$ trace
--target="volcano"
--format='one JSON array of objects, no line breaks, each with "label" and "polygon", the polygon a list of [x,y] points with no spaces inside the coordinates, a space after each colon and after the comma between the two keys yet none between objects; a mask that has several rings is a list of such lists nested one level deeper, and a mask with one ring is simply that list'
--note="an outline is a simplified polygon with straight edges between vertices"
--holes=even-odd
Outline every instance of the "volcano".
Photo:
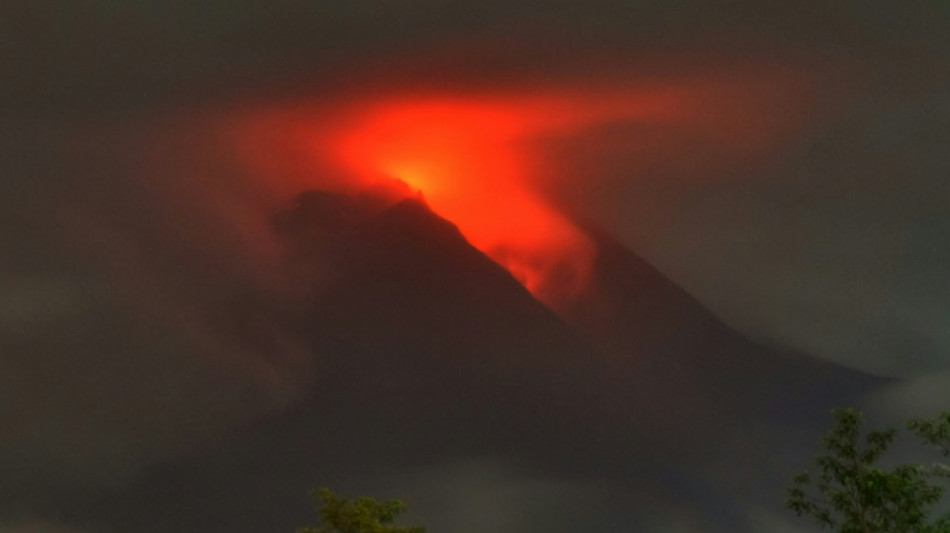
[{"label": "volcano", "polygon": [[[444,533],[486,530],[487,517],[462,517],[442,509],[424,492],[517,494],[506,478],[519,477],[548,496],[535,503],[521,499],[511,502],[531,529],[513,522],[492,531],[574,531],[578,529],[652,531],[679,513],[699,517],[701,531],[751,531],[745,501],[778,510],[789,470],[808,459],[829,407],[850,404],[881,380],[818,360],[761,346],[739,335],[645,261],[595,228],[586,228],[597,249],[587,293],[556,312],[539,301],[511,274],[469,243],[452,223],[436,215],[420,197],[391,201],[313,190],[300,196],[293,207],[276,215],[274,225],[299,270],[331,270],[329,281],[275,313],[294,330],[315,360],[309,395],[287,409],[261,417],[234,429],[230,435],[150,469],[129,490],[91,494],[62,506],[70,521],[108,531],[175,531],[234,532],[288,531],[313,521],[306,491],[325,484],[346,493],[397,494],[417,510],[412,519]],[[470,465],[491,465],[496,477],[470,479]],[[591,488],[583,498],[557,491],[574,485]],[[409,472],[434,472],[429,479]]]}]

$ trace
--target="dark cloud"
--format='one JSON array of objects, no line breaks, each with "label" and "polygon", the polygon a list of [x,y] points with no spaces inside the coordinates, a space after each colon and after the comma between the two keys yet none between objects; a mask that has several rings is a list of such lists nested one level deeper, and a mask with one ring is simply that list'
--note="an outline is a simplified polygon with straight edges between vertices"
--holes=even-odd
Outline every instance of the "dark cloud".
[{"label": "dark cloud", "polygon": [[194,194],[177,204],[172,193],[195,175],[182,156],[162,168],[192,172],[178,181],[153,182],[138,158],[147,130],[141,123],[112,130],[43,122],[10,131],[4,163],[13,179],[4,182],[3,211],[12,224],[5,224],[0,239],[4,253],[0,271],[3,294],[0,329],[2,403],[3,508],[18,520],[17,509],[38,508],[74,492],[122,486],[153,464],[215,437],[238,421],[284,407],[306,387],[308,361],[274,315],[273,302],[283,289],[275,286],[274,250],[266,249],[267,237],[254,231],[267,227],[268,212],[237,203],[234,189],[217,189],[224,206],[212,203],[199,186],[189,189]]},{"label": "dark cloud", "polygon": [[[453,78],[498,83],[531,76],[564,76],[627,65],[681,72],[684,67],[705,64],[710,56],[741,62],[757,56],[785,61],[800,54],[811,55],[817,63],[838,62],[860,67],[888,66],[901,71],[901,83],[892,85],[897,92],[919,87],[938,63],[946,12],[938,2],[909,2],[897,8],[881,2],[871,6],[829,6],[818,1],[765,7],[756,2],[734,2],[724,7],[689,1],[672,6],[660,2],[621,3],[609,0],[589,2],[442,2],[420,1],[393,3],[368,1],[325,3],[278,2],[265,7],[253,2],[211,2],[196,6],[186,1],[125,5],[103,0],[66,6],[56,2],[12,2],[5,4],[4,64],[8,65],[4,99],[6,111],[26,114],[123,113],[149,105],[216,100],[235,92],[285,87],[302,78],[313,83],[310,90],[362,82],[371,85],[381,83],[380,74],[450,84]],[[872,77],[887,75],[875,67]]]},{"label": "dark cloud", "polygon": [[[862,368],[891,375],[906,376],[946,368],[947,339],[939,318],[946,315],[947,294],[940,282],[946,262],[944,248],[938,245],[949,234],[946,222],[946,185],[940,177],[949,165],[938,146],[947,138],[938,125],[947,121],[941,83],[929,95],[889,102],[880,94],[861,94],[846,105],[846,112],[786,156],[738,179],[692,187],[678,198],[677,214],[659,213],[649,206],[659,193],[647,188],[615,196],[613,229],[624,234],[658,264],[733,323],[750,333]],[[639,204],[648,204],[644,212],[655,220],[639,220]],[[691,236],[685,240],[664,239],[670,233]],[[651,233],[649,229],[659,226],[663,232]]]}]

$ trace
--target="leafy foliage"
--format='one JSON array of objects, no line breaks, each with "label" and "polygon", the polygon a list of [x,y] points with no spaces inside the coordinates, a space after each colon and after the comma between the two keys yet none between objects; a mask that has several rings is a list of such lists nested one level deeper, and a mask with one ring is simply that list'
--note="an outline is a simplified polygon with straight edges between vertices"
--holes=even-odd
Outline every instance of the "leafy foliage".
[{"label": "leafy foliage", "polygon": [[[937,419],[931,421],[920,419],[911,420],[907,425],[910,430],[914,432],[926,443],[934,446],[941,452],[944,457],[950,457],[950,411],[942,413]],[[945,464],[937,463],[933,465],[932,474],[943,477],[950,478],[950,467]]]},{"label": "leafy foliage", "polygon": [[311,492],[314,498],[320,500],[321,506],[319,514],[322,525],[298,529],[298,533],[424,533],[425,529],[418,527],[402,527],[390,525],[397,516],[406,511],[406,507],[400,500],[391,500],[380,502],[374,499],[365,497],[352,500],[340,497],[325,487]]},{"label": "leafy foliage", "polygon": [[[844,533],[950,533],[950,520],[947,516],[930,523],[926,514],[943,494],[943,488],[930,482],[932,472],[920,465],[901,465],[887,470],[876,465],[893,441],[897,430],[870,431],[862,438],[863,414],[851,409],[837,409],[833,411],[835,426],[821,438],[828,454],[817,457],[818,477],[814,480],[808,472],[795,476],[788,491],[786,505],[800,516],[810,515],[823,527]],[[937,422],[913,421],[911,427],[926,440],[945,444],[950,420],[945,417]]]}]

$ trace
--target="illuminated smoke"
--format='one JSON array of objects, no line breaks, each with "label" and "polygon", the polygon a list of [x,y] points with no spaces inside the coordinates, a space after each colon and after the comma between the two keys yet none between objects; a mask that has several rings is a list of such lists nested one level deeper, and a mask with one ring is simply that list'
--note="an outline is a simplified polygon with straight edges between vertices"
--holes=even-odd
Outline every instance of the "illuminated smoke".
[{"label": "illuminated smoke", "polygon": [[[742,158],[768,151],[768,145],[787,124],[769,118],[766,109],[778,95],[760,89],[781,86],[774,76],[764,76],[759,81],[714,79],[650,85],[607,84],[597,87],[548,89],[502,93],[361,95],[330,103],[296,105],[259,114],[243,130],[241,154],[282,193],[290,194],[311,188],[357,191],[390,180],[405,182],[410,194],[420,194],[436,213],[457,225],[465,238],[505,268],[541,300],[555,308],[585,289],[596,252],[590,239],[542,193],[539,184],[551,168],[538,147],[548,141],[570,139],[602,124],[615,123],[672,124],[713,140],[715,150]],[[667,154],[683,150],[676,139],[663,138],[662,151]]]}]

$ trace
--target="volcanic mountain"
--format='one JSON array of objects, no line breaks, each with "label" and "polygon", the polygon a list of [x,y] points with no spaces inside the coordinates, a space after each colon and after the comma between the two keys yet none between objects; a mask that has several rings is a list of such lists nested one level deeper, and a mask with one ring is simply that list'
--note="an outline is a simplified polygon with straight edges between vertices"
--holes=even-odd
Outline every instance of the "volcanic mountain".
[{"label": "volcanic mountain", "polygon": [[[81,504],[63,506],[75,521],[111,531],[181,531],[230,532],[289,531],[312,520],[305,492],[323,484],[347,492],[391,491],[417,508],[416,521],[448,533],[480,530],[486,522],[450,514],[422,496],[426,490],[465,494],[480,491],[513,494],[500,475],[464,488],[466,465],[494,465],[534,487],[586,487],[589,495],[569,505],[514,501],[529,528],[512,523],[492,531],[575,531],[591,523],[612,525],[612,530],[650,531],[678,512],[700,517],[700,531],[749,531],[746,501],[773,510],[781,505],[783,480],[809,457],[829,407],[852,403],[878,379],[800,355],[771,350],[741,337],[654,268],[603,233],[589,231],[598,249],[589,292],[556,313],[535,299],[515,278],[467,242],[454,225],[434,214],[420,197],[388,203],[371,198],[316,191],[302,194],[293,208],[278,214],[274,223],[299,271],[319,270],[324,281],[304,298],[277,311],[315,360],[310,394],[289,408],[238,427],[228,436],[153,469],[122,494],[89,495]],[[444,472],[427,481],[405,472]]]}]

